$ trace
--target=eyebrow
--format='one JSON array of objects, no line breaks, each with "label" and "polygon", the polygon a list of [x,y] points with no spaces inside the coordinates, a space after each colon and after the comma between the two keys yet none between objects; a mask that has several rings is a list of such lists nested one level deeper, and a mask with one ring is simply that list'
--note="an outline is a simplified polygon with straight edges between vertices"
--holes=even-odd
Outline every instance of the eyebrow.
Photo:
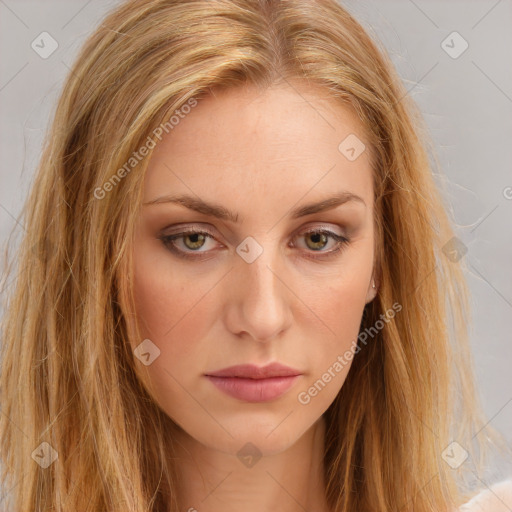
[{"label": "eyebrow", "polygon": [[[238,223],[238,213],[232,212],[220,205],[206,202],[196,197],[188,195],[164,195],[142,204],[145,206],[166,203],[171,203],[181,205],[189,209],[199,213],[235,223]],[[311,203],[294,208],[290,213],[291,218],[295,219],[309,215],[330,210],[349,202],[358,202],[362,204],[366,207],[365,201],[359,196],[347,191],[344,191],[334,196],[324,199],[318,202]]]}]

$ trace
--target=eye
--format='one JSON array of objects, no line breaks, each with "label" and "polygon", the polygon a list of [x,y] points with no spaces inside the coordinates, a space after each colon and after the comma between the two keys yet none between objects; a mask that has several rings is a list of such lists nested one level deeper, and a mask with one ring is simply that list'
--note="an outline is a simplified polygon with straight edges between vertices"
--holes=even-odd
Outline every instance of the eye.
[{"label": "eye", "polygon": [[[306,257],[316,259],[334,256],[340,252],[346,244],[350,243],[349,239],[330,230],[317,228],[300,234],[298,238],[304,237],[306,248],[311,250],[306,252]],[[333,242],[330,250],[323,250],[329,245],[329,241]],[[317,253],[319,255],[312,254],[310,252]]]},{"label": "eye", "polygon": [[201,256],[191,255],[187,253],[204,253],[208,250],[199,250],[208,245],[207,244],[208,240],[215,240],[212,234],[207,231],[190,229],[170,235],[164,235],[159,237],[165,247],[178,256],[183,258],[196,259]]},{"label": "eye", "polygon": [[[216,239],[209,231],[190,228],[174,234],[158,236],[165,247],[178,257],[185,259],[200,259],[207,255],[213,248],[208,248],[208,242]],[[322,228],[317,228],[302,233],[295,238],[304,238],[306,247],[304,256],[307,258],[316,259],[332,257],[340,253],[343,247],[351,241],[349,239],[330,230]],[[329,244],[331,241],[331,246],[330,250],[324,250]],[[292,243],[291,247],[296,247]]]}]

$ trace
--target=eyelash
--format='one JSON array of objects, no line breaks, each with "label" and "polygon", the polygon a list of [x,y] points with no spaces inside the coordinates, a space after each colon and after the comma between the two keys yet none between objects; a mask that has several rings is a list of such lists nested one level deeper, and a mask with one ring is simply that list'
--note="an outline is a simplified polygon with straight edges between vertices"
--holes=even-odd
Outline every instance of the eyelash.
[{"label": "eyelash", "polygon": [[[189,229],[170,235],[164,235],[159,237],[165,247],[174,254],[182,259],[195,260],[200,260],[204,258],[201,256],[193,255],[194,252],[205,253],[205,251],[185,251],[176,248],[174,241],[178,239],[182,238],[186,235],[192,235],[194,234],[205,235],[210,238],[215,239],[215,238],[210,232],[202,230]],[[329,230],[323,229],[313,229],[302,233],[297,236],[305,236],[311,234],[324,234],[333,239],[337,242],[335,248],[324,252],[311,250],[311,252],[319,254],[321,256],[314,256],[310,254],[305,255],[305,257],[313,260],[326,259],[333,257],[339,254],[345,246],[350,243],[350,239],[346,237],[337,234]]]}]

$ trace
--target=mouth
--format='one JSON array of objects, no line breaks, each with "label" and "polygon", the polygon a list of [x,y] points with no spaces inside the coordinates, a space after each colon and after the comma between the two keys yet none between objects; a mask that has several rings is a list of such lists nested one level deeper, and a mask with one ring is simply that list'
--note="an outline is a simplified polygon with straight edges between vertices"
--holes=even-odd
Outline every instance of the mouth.
[{"label": "mouth", "polygon": [[261,367],[253,365],[238,365],[205,374],[205,377],[209,379],[219,390],[232,397],[247,402],[263,402],[275,400],[289,390],[296,381],[303,373],[299,370],[276,363]]}]

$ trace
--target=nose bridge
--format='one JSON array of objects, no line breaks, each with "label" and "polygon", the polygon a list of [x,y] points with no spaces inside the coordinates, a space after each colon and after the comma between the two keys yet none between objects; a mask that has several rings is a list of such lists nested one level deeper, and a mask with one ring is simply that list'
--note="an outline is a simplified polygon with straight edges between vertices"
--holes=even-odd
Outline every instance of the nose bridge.
[{"label": "nose bridge", "polygon": [[265,243],[265,248],[261,247],[260,254],[254,252],[258,250],[254,244],[251,248],[251,242],[246,242],[245,245],[237,249],[238,254],[248,250],[245,254],[249,256],[248,260],[241,256],[242,261],[238,262],[239,271],[242,275],[244,281],[251,285],[249,288],[257,295],[273,295],[276,277],[272,271],[276,266],[276,256],[277,250],[275,247],[271,247],[269,243]]},{"label": "nose bridge", "polygon": [[233,282],[232,297],[236,304],[237,316],[237,330],[249,332],[255,339],[262,340],[270,339],[276,335],[284,328],[288,318],[287,291],[279,275],[283,267],[280,263],[280,250],[276,243],[272,242],[272,237],[260,237],[261,242],[252,237],[247,237],[236,249],[239,259],[232,277]]}]

